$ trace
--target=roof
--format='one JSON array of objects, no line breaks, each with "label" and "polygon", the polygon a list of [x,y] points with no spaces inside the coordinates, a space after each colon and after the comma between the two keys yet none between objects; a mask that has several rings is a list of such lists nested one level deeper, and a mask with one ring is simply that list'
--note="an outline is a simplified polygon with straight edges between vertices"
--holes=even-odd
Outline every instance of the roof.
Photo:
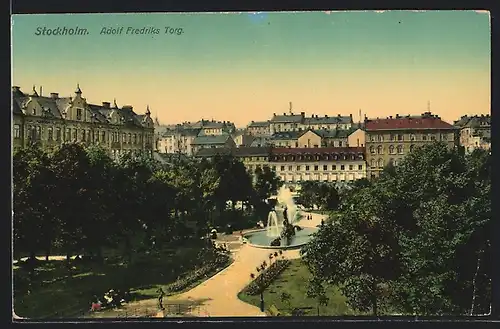
[{"label": "roof", "polygon": [[[323,160],[332,161],[355,160],[364,160],[365,156],[365,147],[331,147],[327,148],[275,148],[271,149],[270,161],[312,161]],[[319,159],[315,158],[317,156],[321,157]]]},{"label": "roof", "polygon": [[465,123],[464,127],[478,128],[483,127],[490,127],[491,125],[491,116],[489,115],[485,115],[487,116],[481,115],[483,116],[474,116],[469,118],[469,120]]},{"label": "roof", "polygon": [[442,120],[436,116],[430,117],[399,117],[395,118],[375,119],[366,120],[365,125],[366,127],[366,131],[391,130],[406,129],[455,129],[452,125]]},{"label": "roof", "polygon": [[237,156],[269,156],[271,149],[271,147],[242,147],[234,149],[234,155]]},{"label": "roof", "polygon": [[254,128],[261,127],[268,127],[269,125],[269,121],[252,121],[248,126],[249,128],[256,127]]},{"label": "roof", "polygon": [[256,136],[255,138],[254,136],[250,146],[253,147],[257,147],[260,145],[264,145],[269,144],[269,142],[271,138],[267,136]]},{"label": "roof", "polygon": [[331,117],[327,115],[323,116],[318,116],[318,115],[305,118],[304,123],[309,125],[326,124],[352,124],[353,120],[352,121],[352,116],[341,116],[340,114],[337,116],[333,116]]},{"label": "roof", "polygon": [[199,136],[194,139],[192,143],[194,145],[210,145],[225,144],[228,140],[231,137],[228,135],[208,135],[204,136]]},{"label": "roof", "polygon": [[276,115],[275,113],[270,121],[274,123],[302,123],[304,119],[304,117],[302,114],[298,115],[291,114],[287,115],[285,112],[283,115]]},{"label": "roof", "polygon": [[[31,95],[27,95],[22,92],[19,87],[12,87],[13,105],[13,113],[23,114],[22,108],[29,102],[35,102],[43,109],[46,116],[62,119],[65,112],[71,107],[72,99],[71,97],[52,97],[40,96],[35,92]],[[109,123],[109,114],[114,110],[116,110],[125,123],[133,124],[142,127],[146,116],[136,114],[131,107],[123,107],[120,109],[114,109],[106,106],[86,103],[86,108],[91,114],[93,120],[103,123]]]}]

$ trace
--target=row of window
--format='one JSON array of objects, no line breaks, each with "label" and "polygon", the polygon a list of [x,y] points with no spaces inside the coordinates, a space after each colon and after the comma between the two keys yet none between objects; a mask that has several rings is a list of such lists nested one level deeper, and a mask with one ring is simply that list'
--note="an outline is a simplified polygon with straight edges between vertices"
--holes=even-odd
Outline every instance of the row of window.
[{"label": "row of window", "polygon": [[[314,171],[319,171],[321,166],[323,171],[328,171],[330,166],[332,171],[336,171],[338,167],[342,171],[346,170],[347,167],[349,171],[357,170],[355,168],[360,171],[364,169],[362,165],[354,165],[332,165],[331,166],[327,165],[320,166],[318,165],[308,165],[300,166],[302,165],[292,166],[293,165],[285,166],[280,166],[278,167],[273,165],[271,168],[274,172],[278,169],[281,171],[293,171],[295,167],[295,171],[303,171],[301,170],[310,171],[312,167]],[[259,165],[250,165],[248,169],[256,169],[262,167]]]},{"label": "row of window", "polygon": [[274,131],[276,132],[287,131],[301,131],[309,129],[323,130],[342,129],[348,129],[351,127],[349,124],[337,125],[339,124],[323,125],[302,125],[291,123],[287,123],[289,124],[275,124],[274,127]]},{"label": "row of window", "polygon": [[[429,141],[434,141],[440,138],[441,141],[445,141],[449,139],[448,138],[447,134],[421,134],[423,135],[410,134],[409,137],[402,134],[390,134],[389,136],[389,140],[392,141],[403,141],[407,140],[412,141],[418,141],[416,140],[426,141],[431,140]],[[384,136],[382,135],[370,135],[370,141],[373,142],[383,142],[384,140]],[[420,139],[417,138],[420,137]]]},{"label": "row of window", "polygon": [[[375,168],[383,168],[385,165],[385,161],[382,159],[374,160],[376,159],[371,159],[370,163],[370,167]],[[399,164],[399,160],[397,159],[392,159],[392,157],[389,161],[389,163],[391,163],[395,166],[397,166]]]},{"label": "row of window", "polygon": [[336,175],[329,175],[325,174],[321,175],[317,174],[318,175],[312,175],[310,176],[306,175],[305,177],[299,176],[291,176],[287,177],[286,175],[281,175],[279,176],[282,181],[289,183],[299,183],[303,181],[313,181],[338,182],[353,181],[357,179],[365,178],[365,175],[359,175],[356,177],[353,175],[349,175],[340,177]]},{"label": "row of window", "polygon": [[[388,149],[390,155],[391,154],[404,154],[404,147],[403,145],[399,145],[395,147],[393,146],[395,145],[390,145]],[[374,146],[370,146],[370,153],[373,154],[384,154],[384,150],[383,146],[380,145],[376,147]],[[409,150],[411,152],[413,151],[415,146],[414,145],[410,145]]]},{"label": "row of window", "polygon": [[[107,142],[108,135],[107,135],[106,131],[92,130],[88,129],[66,128],[65,133],[66,141],[72,140],[77,141],[86,141]],[[41,140],[46,127],[47,130],[47,141],[62,141],[62,130],[59,126],[54,129],[53,127],[47,127],[27,125],[27,137],[36,140]],[[140,144],[143,140],[142,134],[122,133],[122,142],[126,144]],[[14,138],[20,138],[21,134],[20,125],[15,124],[13,128],[13,134]],[[110,136],[112,142],[119,142],[120,132],[112,132]],[[152,143],[152,136],[148,134],[145,138],[146,142]]]}]

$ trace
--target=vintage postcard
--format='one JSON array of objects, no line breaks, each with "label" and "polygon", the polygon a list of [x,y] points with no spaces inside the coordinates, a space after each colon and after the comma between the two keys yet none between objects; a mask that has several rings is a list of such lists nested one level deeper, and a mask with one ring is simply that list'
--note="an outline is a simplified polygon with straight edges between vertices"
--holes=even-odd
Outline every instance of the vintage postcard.
[{"label": "vintage postcard", "polygon": [[12,15],[12,27],[13,319],[29,321],[147,318],[239,317],[448,316],[486,316],[492,313],[491,202],[490,13],[477,11],[320,11],[316,12],[275,12]]}]

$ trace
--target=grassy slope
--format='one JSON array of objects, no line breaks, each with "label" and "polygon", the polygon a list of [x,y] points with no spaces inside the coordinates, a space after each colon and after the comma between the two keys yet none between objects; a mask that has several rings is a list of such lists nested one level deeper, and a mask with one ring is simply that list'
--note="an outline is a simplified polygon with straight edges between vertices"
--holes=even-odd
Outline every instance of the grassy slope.
[{"label": "grassy slope", "polygon": [[[291,261],[290,266],[268,287],[264,293],[264,299],[266,308],[274,304],[280,310],[290,314],[292,308],[299,308],[303,309],[306,315],[317,316],[317,303],[315,299],[307,298],[306,294],[307,288],[307,283],[310,277],[310,274],[307,268],[299,258]],[[355,315],[355,312],[351,311],[346,304],[346,298],[342,296],[336,287],[327,287],[327,296],[329,300],[328,306],[320,306],[320,316],[326,316]],[[251,296],[240,292],[239,298],[248,303],[260,307],[260,296]],[[288,292],[291,296],[289,303],[281,301],[280,297],[283,292]]]},{"label": "grassy slope", "polygon": [[[87,312],[93,295],[102,295],[105,291],[122,287],[130,288],[135,301],[157,297],[156,291],[160,285],[164,287],[175,281],[178,277],[198,264],[186,263],[186,259],[198,248],[194,248],[185,252],[173,251],[163,253],[160,257],[144,257],[134,265],[126,266],[118,262],[111,262],[103,264],[89,264],[89,265],[74,263],[73,274],[70,278],[63,261],[40,261],[36,273],[36,282],[30,290],[22,284],[27,275],[23,269],[17,268],[14,272],[14,308],[17,316],[32,318],[82,316]],[[184,263],[184,268],[179,268],[179,263]],[[199,283],[195,282],[191,287]]]}]

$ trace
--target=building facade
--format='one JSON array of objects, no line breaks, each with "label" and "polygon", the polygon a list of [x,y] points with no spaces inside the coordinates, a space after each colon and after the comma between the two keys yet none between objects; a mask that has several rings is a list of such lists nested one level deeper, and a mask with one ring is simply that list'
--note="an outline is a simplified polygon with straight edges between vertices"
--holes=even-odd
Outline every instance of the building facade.
[{"label": "building facade", "polygon": [[217,135],[197,136],[191,144],[193,154],[196,154],[200,149],[207,148],[225,148],[229,149],[236,148],[236,144],[230,135],[226,134],[227,135]]},{"label": "building facade", "polygon": [[290,111],[290,113],[283,113],[283,115],[277,115],[275,112],[269,123],[270,135],[281,132],[302,131],[310,129],[315,130],[347,130],[353,128],[353,121],[352,114],[348,116],[343,116],[339,114],[332,117],[327,115],[321,116],[312,114],[310,117],[306,117],[305,112],[300,112],[300,114],[295,114]]},{"label": "building facade", "polygon": [[366,169],[365,152],[364,148],[333,148],[295,148],[291,149],[283,148],[275,148],[271,149],[270,160],[269,164],[276,172],[283,182],[290,185],[296,185],[303,181],[317,181],[339,183],[351,182],[362,178],[366,178]]},{"label": "building facade", "polygon": [[158,140],[158,152],[162,153],[171,154],[179,153],[187,155],[191,157],[194,153],[192,145],[199,132],[199,129],[182,129],[175,127],[177,128],[171,129],[166,131],[161,134]]},{"label": "building facade", "polygon": [[454,122],[454,126],[458,128],[458,132],[457,132],[460,145],[464,147],[466,153],[471,153],[475,149],[480,149],[491,150],[491,115],[482,115],[480,116],[476,115],[474,116],[462,116],[461,119]]},{"label": "building facade", "polygon": [[446,143],[451,149],[457,145],[455,137],[455,128],[450,124],[441,120],[439,117],[429,112],[425,112],[420,116],[416,117],[408,116],[403,117],[398,115],[383,119],[368,119],[365,121],[366,133],[366,158],[368,169],[368,177],[373,178],[378,177],[386,165],[390,163],[396,166],[403,157],[417,147],[437,141],[441,141]]},{"label": "building facade", "polygon": [[347,145],[350,147],[365,147],[366,131],[362,128],[357,128],[350,133],[347,138]]},{"label": "building facade", "polygon": [[73,97],[59,97],[59,93],[51,93],[49,98],[37,93],[34,86],[31,94],[24,94],[19,87],[15,86],[12,88],[13,108],[13,123],[12,144],[14,148],[26,146],[35,143],[46,149],[52,149],[64,143],[70,143],[77,142],[86,145],[97,144],[106,149],[111,157],[116,158],[127,152],[143,153],[152,154],[155,146],[154,125],[149,107],[147,107],[144,115],[136,114],[131,106],[126,105],[119,108],[115,101],[112,106],[109,102],[104,102],[100,105],[91,104],[86,101],[79,86],[77,86]]},{"label": "building facade", "polygon": [[270,134],[270,125],[269,121],[252,121],[247,127],[247,132],[249,135],[258,137],[259,136],[269,136]]}]

